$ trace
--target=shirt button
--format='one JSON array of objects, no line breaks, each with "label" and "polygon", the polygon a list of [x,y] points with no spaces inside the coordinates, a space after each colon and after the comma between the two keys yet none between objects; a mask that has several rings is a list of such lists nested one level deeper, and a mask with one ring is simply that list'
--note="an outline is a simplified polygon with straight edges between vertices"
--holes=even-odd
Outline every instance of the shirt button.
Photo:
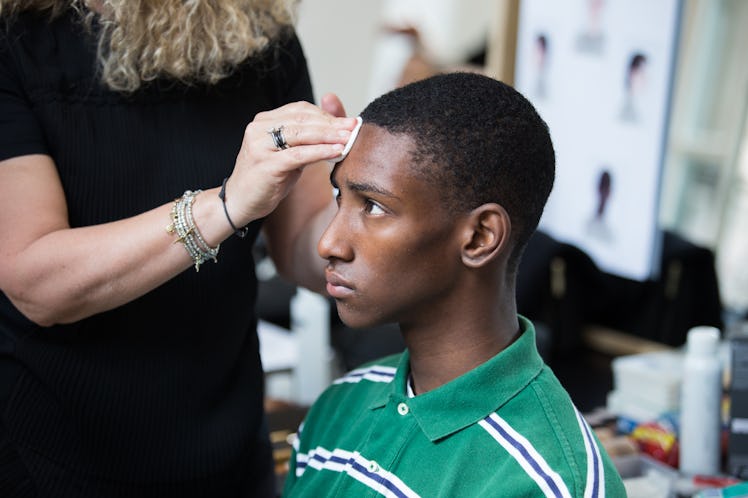
[{"label": "shirt button", "polygon": [[370,461],[368,464],[368,471],[372,473],[377,473],[380,469],[379,465],[374,461]]},{"label": "shirt button", "polygon": [[398,404],[397,409],[399,414],[404,416],[408,414],[409,412],[409,408],[407,404],[403,402],[402,402]]}]

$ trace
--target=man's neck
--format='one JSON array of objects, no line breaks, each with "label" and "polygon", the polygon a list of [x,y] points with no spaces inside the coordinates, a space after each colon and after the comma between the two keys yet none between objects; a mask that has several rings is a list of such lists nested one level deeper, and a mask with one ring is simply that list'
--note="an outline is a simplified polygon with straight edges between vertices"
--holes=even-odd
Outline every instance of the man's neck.
[{"label": "man's neck", "polygon": [[464,323],[457,325],[435,325],[418,329],[401,326],[404,339],[410,354],[410,370],[415,394],[420,394],[437,388],[474,369],[492,358],[511,344],[519,336],[519,326],[517,316],[512,307],[512,313],[502,313],[484,323]]}]

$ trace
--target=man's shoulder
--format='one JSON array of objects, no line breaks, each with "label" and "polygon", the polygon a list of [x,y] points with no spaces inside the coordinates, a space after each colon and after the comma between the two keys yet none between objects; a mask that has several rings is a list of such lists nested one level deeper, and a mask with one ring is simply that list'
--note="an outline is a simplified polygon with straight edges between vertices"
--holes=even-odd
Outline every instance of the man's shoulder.
[{"label": "man's shoulder", "polygon": [[[348,419],[365,410],[378,405],[387,398],[387,394],[391,389],[401,354],[390,356],[366,363],[350,371],[333,381],[317,399],[313,404],[305,420],[304,427],[304,432],[308,437],[320,430],[320,426],[328,427],[341,417]],[[345,410],[340,409],[345,406]]]}]

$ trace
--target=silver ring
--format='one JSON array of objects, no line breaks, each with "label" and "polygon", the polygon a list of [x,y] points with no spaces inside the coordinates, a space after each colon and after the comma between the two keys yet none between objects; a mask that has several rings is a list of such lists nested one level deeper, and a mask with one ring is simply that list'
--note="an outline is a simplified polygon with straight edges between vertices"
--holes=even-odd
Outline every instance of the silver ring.
[{"label": "silver ring", "polygon": [[282,150],[286,149],[290,147],[288,143],[287,143],[283,134],[283,130],[284,126],[282,125],[278,127],[267,131],[271,136],[274,145],[277,150]]}]

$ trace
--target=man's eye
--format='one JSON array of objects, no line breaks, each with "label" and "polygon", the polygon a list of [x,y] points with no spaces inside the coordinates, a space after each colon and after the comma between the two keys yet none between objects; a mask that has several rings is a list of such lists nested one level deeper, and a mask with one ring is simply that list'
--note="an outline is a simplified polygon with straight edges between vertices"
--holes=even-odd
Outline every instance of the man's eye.
[{"label": "man's eye", "polygon": [[381,206],[375,202],[369,199],[365,200],[365,211],[370,214],[377,215],[384,214],[385,212]]},{"label": "man's eye", "polygon": [[340,197],[340,189],[337,187],[333,187],[332,189],[333,197],[339,205]]}]

